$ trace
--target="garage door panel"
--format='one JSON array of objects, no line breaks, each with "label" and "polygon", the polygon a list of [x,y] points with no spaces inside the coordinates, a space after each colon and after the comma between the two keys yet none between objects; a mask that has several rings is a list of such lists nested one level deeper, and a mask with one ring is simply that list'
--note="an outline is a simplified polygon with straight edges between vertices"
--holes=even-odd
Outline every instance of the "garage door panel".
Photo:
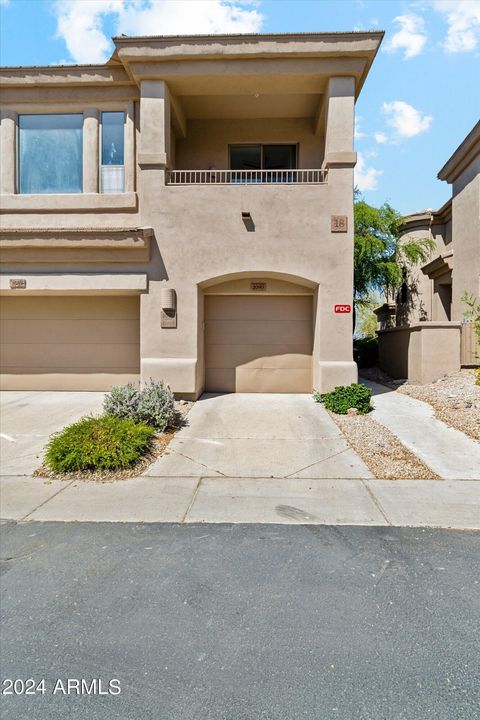
[{"label": "garage door panel", "polygon": [[205,381],[206,389],[211,392],[236,392],[236,372],[235,368],[226,368],[222,369],[210,368],[206,368]]},{"label": "garage door panel", "polygon": [[206,351],[206,366],[210,368],[219,368],[245,366],[254,367],[284,367],[311,368],[311,348],[307,345],[273,345],[269,346],[265,355],[258,354],[262,351],[258,346],[234,345],[209,345]]},{"label": "garage door panel", "polygon": [[0,319],[23,319],[34,318],[39,320],[44,319],[63,319],[71,321],[77,319],[127,319],[138,320],[139,314],[139,296],[30,296],[20,297],[3,297],[0,303]]},{"label": "garage door panel", "polygon": [[312,334],[312,329],[310,321],[286,321],[273,318],[269,320],[259,321],[242,320],[230,321],[206,321],[206,345],[213,344],[222,345],[239,344],[260,345],[284,343],[292,344],[309,342]]},{"label": "garage door panel", "polygon": [[0,303],[2,310],[0,361],[2,366],[2,386],[6,389],[31,390],[100,390],[138,378],[140,369],[139,328],[139,298],[134,296],[42,297],[4,297]]},{"label": "garage door panel", "polygon": [[111,343],[82,345],[69,343],[55,344],[38,343],[30,345],[10,343],[1,347],[0,357],[2,369],[15,368],[38,368],[40,372],[46,368],[76,368],[89,368],[138,367],[138,357],[139,353],[137,344]]},{"label": "garage door panel", "polygon": [[206,296],[206,316],[210,320],[242,320],[246,319],[257,320],[269,320],[273,317],[279,317],[285,320],[303,320],[311,312],[312,302],[312,296],[245,296]]},{"label": "garage door panel", "polygon": [[208,296],[205,300],[205,346],[206,388],[211,391],[240,392],[312,392],[313,298],[309,296]]},{"label": "garage door panel", "polygon": [[61,319],[25,319],[5,320],[1,323],[0,334],[1,342],[32,344],[50,342],[55,343],[92,344],[118,342],[123,340],[131,342],[139,342],[140,336],[138,318],[136,319],[94,319],[78,319],[74,321]]},{"label": "garage door panel", "polygon": [[13,374],[5,372],[0,377],[0,390],[12,390],[33,391],[38,389],[60,391],[71,391],[79,388],[83,391],[105,391],[116,385],[123,385],[136,379],[138,371],[133,367],[130,372],[124,370],[112,371],[108,373],[102,372],[79,371],[78,373],[68,372],[61,370],[57,372],[52,372],[33,373],[17,371]]},{"label": "garage door panel", "polygon": [[237,368],[236,375],[236,392],[260,392],[271,393],[276,392],[303,393],[312,391],[311,369],[270,369],[248,368]]}]

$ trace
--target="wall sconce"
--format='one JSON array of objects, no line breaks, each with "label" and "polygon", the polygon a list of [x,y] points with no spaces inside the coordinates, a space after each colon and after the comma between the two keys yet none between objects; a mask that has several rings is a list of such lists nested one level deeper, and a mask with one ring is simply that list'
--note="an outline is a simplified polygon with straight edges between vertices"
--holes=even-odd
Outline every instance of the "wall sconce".
[{"label": "wall sconce", "polygon": [[166,288],[161,289],[161,305],[162,309],[167,310],[176,310],[176,293],[174,289]]},{"label": "wall sconce", "polygon": [[161,293],[161,328],[177,328],[177,314],[176,310],[177,306],[176,290],[169,288],[162,288]]},{"label": "wall sconce", "polygon": [[247,231],[251,232],[255,231],[255,225],[250,212],[246,211],[242,211],[242,220],[244,224]]}]

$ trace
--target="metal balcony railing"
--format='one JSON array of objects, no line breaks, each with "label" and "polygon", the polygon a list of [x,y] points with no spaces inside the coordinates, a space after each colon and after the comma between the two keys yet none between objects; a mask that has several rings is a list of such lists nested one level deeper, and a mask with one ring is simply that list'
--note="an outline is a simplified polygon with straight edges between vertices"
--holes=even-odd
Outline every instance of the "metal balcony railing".
[{"label": "metal balcony railing", "polygon": [[270,184],[285,184],[289,185],[308,184],[326,184],[328,171],[320,169],[282,169],[280,170],[168,170],[167,175],[167,184],[176,186],[195,185]]}]

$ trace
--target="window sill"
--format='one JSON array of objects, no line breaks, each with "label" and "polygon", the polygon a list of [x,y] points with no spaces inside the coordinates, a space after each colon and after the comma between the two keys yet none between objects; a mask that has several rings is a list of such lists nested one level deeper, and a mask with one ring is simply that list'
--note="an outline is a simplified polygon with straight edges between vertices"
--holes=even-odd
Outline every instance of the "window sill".
[{"label": "window sill", "polygon": [[133,192],[114,194],[89,193],[67,194],[5,194],[0,196],[0,212],[26,212],[47,211],[56,212],[94,210],[135,210],[137,206],[137,195]]}]

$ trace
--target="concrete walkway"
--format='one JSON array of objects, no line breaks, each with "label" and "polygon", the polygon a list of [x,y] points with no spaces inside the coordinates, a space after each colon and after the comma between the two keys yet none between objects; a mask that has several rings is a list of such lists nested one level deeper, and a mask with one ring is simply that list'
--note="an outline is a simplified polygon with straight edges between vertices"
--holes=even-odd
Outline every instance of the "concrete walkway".
[{"label": "concrete walkway", "polygon": [[443,479],[457,480],[480,480],[480,443],[435,418],[432,406],[426,403],[394,391],[384,386],[364,379],[363,383],[372,389],[372,402],[374,406],[372,417],[381,423],[395,434],[407,448],[415,454]]}]

